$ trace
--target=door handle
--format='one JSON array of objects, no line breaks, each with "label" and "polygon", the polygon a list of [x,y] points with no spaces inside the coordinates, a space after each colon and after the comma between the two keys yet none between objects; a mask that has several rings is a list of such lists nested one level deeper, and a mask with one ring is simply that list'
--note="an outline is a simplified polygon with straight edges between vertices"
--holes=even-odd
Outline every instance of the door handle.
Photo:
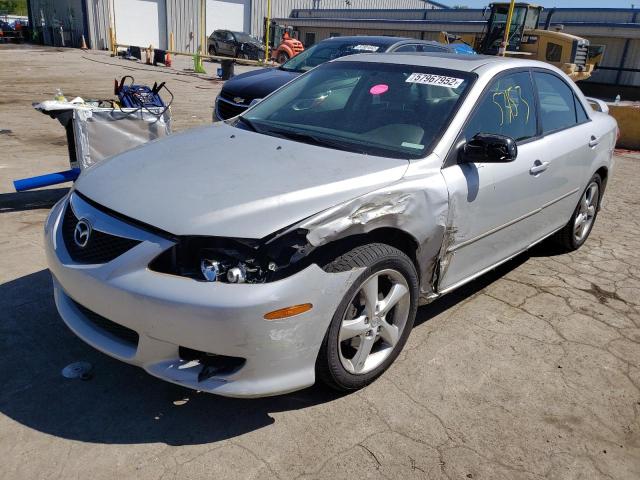
[{"label": "door handle", "polygon": [[530,174],[535,175],[536,175],[543,172],[547,169],[549,165],[549,161],[541,162],[540,160],[536,160],[533,165],[530,169]]},{"label": "door handle", "polygon": [[600,139],[592,135],[588,144],[590,148],[594,148],[596,146],[600,143]]}]

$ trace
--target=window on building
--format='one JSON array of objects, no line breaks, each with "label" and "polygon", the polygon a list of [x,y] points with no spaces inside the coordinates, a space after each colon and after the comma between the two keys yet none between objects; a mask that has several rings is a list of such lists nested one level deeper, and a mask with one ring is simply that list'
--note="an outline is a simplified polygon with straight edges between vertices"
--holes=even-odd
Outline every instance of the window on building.
[{"label": "window on building", "polygon": [[307,48],[315,44],[316,40],[316,33],[314,32],[306,32],[305,35],[304,47]]}]

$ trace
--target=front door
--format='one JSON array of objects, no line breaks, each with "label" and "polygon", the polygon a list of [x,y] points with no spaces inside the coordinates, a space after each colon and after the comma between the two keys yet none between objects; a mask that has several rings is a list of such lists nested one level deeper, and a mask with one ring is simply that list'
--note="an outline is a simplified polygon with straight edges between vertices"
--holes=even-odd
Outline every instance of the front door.
[{"label": "front door", "polygon": [[[516,140],[518,147],[517,159],[508,163],[464,163],[448,160],[442,172],[449,191],[449,223],[452,233],[438,283],[438,292],[445,292],[473,278],[487,269],[525,249],[541,235],[540,218],[537,214],[548,196],[547,187],[540,181],[541,177],[535,167],[544,163],[539,154],[544,140],[539,134],[535,97],[530,71],[524,70],[501,75],[485,90],[469,120],[460,135],[456,145],[461,145],[478,133],[492,133],[510,136]],[[457,152],[453,152],[454,158],[459,159]]]}]

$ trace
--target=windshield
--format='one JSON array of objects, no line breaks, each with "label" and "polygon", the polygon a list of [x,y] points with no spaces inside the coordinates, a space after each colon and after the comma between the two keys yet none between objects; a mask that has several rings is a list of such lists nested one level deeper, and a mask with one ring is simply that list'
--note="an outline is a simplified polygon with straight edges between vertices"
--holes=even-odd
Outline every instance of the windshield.
[{"label": "windshield", "polygon": [[344,56],[360,53],[368,53],[383,52],[386,47],[382,44],[374,42],[368,41],[367,37],[363,37],[362,40],[351,40],[343,42],[332,41],[319,43],[302,52],[283,64],[280,68],[286,71],[304,72],[328,61]]},{"label": "windshield", "polygon": [[357,62],[332,62],[321,66],[290,83],[250,109],[237,120],[235,125],[241,128],[252,128],[259,133],[283,137],[336,149],[395,158],[422,158],[429,152],[433,143],[442,134],[476,74],[435,68],[406,65]]},{"label": "windshield", "polygon": [[233,34],[238,42],[247,43],[252,43],[257,41],[254,38],[247,34],[242,32],[233,32]]}]

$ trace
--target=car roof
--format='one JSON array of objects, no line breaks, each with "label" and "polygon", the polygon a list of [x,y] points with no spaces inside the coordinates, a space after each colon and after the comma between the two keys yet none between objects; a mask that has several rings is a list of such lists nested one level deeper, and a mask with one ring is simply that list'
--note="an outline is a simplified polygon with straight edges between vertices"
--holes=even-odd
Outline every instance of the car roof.
[{"label": "car roof", "polygon": [[343,36],[333,37],[323,40],[317,43],[342,42],[374,42],[377,44],[390,46],[402,41],[413,40],[407,37],[381,36],[376,36],[362,35],[360,36]]},{"label": "car roof", "polygon": [[390,63],[431,67],[470,72],[477,70],[483,66],[492,65],[498,66],[502,64],[505,68],[528,67],[535,67],[553,70],[548,64],[540,61],[520,59],[505,57],[482,55],[464,55],[449,53],[380,53],[375,55],[360,54],[337,58],[333,61],[351,61],[375,63]]},{"label": "car roof", "polygon": [[382,46],[385,50],[389,50],[392,47],[397,47],[406,44],[419,44],[439,46],[445,50],[453,50],[452,46],[433,40],[426,40],[407,37],[387,36],[376,36],[361,35],[357,36],[343,36],[333,37],[323,40],[317,43],[370,43]]}]

